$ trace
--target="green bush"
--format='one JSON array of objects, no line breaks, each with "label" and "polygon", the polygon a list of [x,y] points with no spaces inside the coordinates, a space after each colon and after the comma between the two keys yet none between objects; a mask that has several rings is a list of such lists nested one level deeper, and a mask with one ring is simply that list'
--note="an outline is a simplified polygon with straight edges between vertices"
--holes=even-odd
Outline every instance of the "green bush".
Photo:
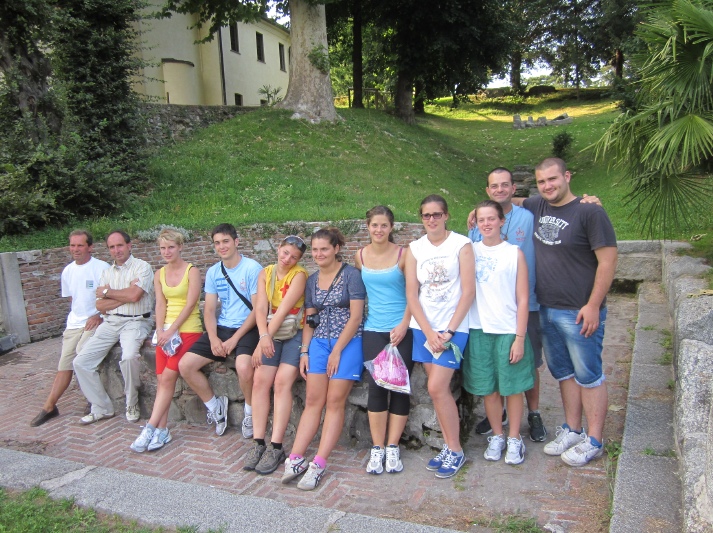
[{"label": "green bush", "polygon": [[553,136],[552,141],[552,152],[553,156],[563,159],[567,159],[573,144],[574,140],[573,136],[569,132],[565,130]]}]

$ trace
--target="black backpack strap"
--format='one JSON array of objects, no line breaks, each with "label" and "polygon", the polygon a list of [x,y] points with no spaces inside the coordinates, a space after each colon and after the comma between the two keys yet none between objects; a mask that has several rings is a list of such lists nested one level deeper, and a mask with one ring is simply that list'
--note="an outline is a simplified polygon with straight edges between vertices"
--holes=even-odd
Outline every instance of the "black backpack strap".
[{"label": "black backpack strap", "polygon": [[227,281],[234,291],[240,298],[248,309],[251,311],[253,310],[253,306],[249,299],[248,299],[237,290],[227,272],[222,261],[221,262],[221,269],[222,273]]}]

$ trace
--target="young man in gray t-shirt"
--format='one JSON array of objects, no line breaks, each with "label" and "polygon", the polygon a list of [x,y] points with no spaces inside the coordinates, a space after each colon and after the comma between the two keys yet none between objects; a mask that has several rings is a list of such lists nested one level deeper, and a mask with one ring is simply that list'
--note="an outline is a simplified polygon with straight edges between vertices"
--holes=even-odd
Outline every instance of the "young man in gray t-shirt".
[{"label": "young man in gray t-shirt", "polygon": [[[602,436],[608,401],[606,384],[602,369],[602,346],[606,313],[606,295],[613,280],[617,258],[616,237],[609,218],[601,207],[595,204],[580,203],[581,199],[572,193],[569,186],[571,175],[562,159],[548,157],[534,169],[540,196],[526,199],[522,205],[533,213],[535,226],[534,237],[536,264],[536,292],[539,303],[543,343],[550,371],[559,382],[566,422],[558,428],[556,439],[545,446],[545,454],[560,456],[568,465],[581,466],[602,455]],[[582,427],[582,411],[588,419],[588,435]]]}]

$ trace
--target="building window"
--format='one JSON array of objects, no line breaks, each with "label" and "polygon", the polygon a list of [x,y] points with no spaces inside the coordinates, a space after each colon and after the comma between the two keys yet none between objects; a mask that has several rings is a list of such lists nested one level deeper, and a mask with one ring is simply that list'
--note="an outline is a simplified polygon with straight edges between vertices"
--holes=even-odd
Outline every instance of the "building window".
[{"label": "building window", "polygon": [[285,48],[283,44],[279,42],[279,56],[280,68],[282,71],[286,71],[285,54]]},{"label": "building window", "polygon": [[263,99],[260,100],[260,105],[262,106],[266,106],[268,105],[268,101]]},{"label": "building window", "polygon": [[239,53],[239,48],[238,29],[237,22],[232,24],[231,24],[229,28],[230,32],[230,47],[231,51]]},{"label": "building window", "polygon": [[238,93],[234,93],[235,105],[238,106],[242,106],[243,104],[243,97],[242,95]]},{"label": "building window", "polygon": [[264,45],[263,34],[256,32],[256,40],[257,56],[257,60],[261,62],[265,62]]}]

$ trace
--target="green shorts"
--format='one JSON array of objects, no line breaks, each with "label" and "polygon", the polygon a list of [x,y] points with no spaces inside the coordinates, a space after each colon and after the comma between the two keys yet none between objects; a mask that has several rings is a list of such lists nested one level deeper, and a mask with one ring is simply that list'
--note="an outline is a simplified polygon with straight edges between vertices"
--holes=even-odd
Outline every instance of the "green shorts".
[{"label": "green shorts", "polygon": [[491,334],[485,333],[480,329],[471,329],[469,335],[469,348],[462,365],[463,385],[468,392],[475,395],[484,396],[497,392],[502,396],[508,396],[524,392],[533,388],[535,383],[534,355],[529,339],[525,339],[525,349],[523,358],[515,364],[509,363],[510,350],[516,336],[512,334]]}]

